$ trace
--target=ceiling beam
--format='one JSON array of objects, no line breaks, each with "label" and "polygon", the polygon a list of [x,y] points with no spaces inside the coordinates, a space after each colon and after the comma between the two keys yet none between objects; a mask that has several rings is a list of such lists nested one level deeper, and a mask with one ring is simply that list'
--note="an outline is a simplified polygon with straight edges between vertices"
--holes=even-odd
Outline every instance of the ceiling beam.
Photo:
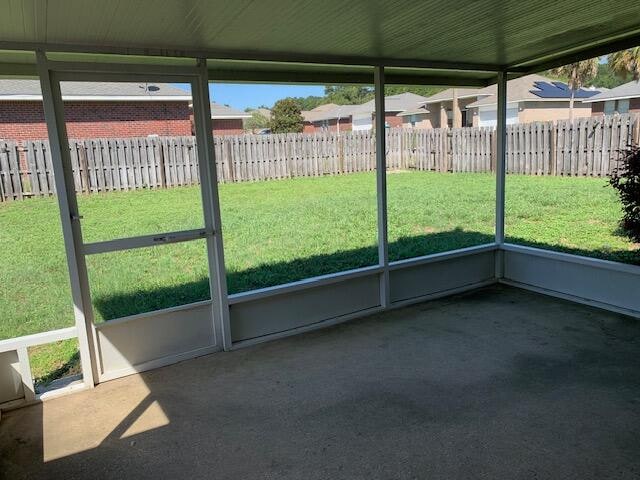
[{"label": "ceiling beam", "polygon": [[[208,70],[210,81],[225,82],[279,83],[285,84],[308,83],[325,85],[336,84],[373,85],[373,73],[328,72],[292,70],[272,71],[229,69],[210,66]],[[445,76],[438,76],[426,74],[408,74],[386,73],[386,84],[405,85],[451,86],[470,87],[483,87],[493,82],[488,80],[464,77],[453,74]]]},{"label": "ceiling beam", "polygon": [[50,43],[18,42],[0,41],[0,49],[7,50],[27,51],[42,50],[47,52],[72,53],[130,55],[158,57],[193,58],[203,58],[225,60],[254,61],[330,65],[375,66],[380,66],[402,68],[416,68],[438,70],[474,72],[497,72],[502,70],[501,66],[489,64],[434,61],[419,59],[402,59],[382,57],[349,56],[317,54],[297,54],[289,52],[263,52],[244,50],[240,51],[232,50],[207,50],[178,47],[174,48],[96,45],[85,45]]},{"label": "ceiling beam", "polygon": [[5,77],[17,77],[38,78],[37,69],[36,64],[14,63],[4,63],[0,62],[0,78]]}]

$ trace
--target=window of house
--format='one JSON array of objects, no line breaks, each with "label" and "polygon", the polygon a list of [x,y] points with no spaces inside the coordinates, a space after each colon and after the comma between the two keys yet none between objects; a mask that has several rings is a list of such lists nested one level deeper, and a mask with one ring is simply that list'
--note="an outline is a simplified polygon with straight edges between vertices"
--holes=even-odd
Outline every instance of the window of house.
[{"label": "window of house", "polygon": [[627,114],[629,111],[629,99],[621,99],[623,100],[618,100],[617,105],[617,112],[621,114]]},{"label": "window of house", "polygon": [[615,101],[606,101],[604,105],[604,111],[605,115],[610,115],[614,113],[615,109]]}]

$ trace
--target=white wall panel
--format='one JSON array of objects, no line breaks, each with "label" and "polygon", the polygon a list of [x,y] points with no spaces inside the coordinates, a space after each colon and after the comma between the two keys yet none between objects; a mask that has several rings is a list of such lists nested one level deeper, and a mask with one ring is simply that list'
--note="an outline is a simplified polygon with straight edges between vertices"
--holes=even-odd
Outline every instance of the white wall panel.
[{"label": "white wall panel", "polygon": [[204,349],[216,346],[213,326],[211,302],[202,302],[191,306],[175,308],[104,323],[96,326],[102,377],[108,378],[145,369],[146,364],[159,360],[182,356],[186,358]]},{"label": "white wall panel", "polygon": [[495,278],[495,250],[469,253],[461,256],[449,256],[445,254],[440,258],[435,258],[424,263],[398,268],[397,264],[392,264],[393,269],[390,274],[391,302],[395,303],[457,289],[467,286],[485,283]]},{"label": "white wall panel", "polygon": [[537,288],[547,293],[570,298],[588,304],[632,314],[640,314],[640,266],[629,265],[525,247],[505,245],[505,280],[510,283]]},{"label": "white wall panel", "polygon": [[9,351],[0,353],[0,404],[11,401],[24,398],[24,391],[21,377],[17,352],[13,351]]},{"label": "white wall panel", "polygon": [[363,277],[349,278],[326,285],[310,287],[302,290],[286,292],[231,305],[230,310],[230,321],[233,342],[237,342],[306,326],[380,306],[379,283],[379,274],[372,274]]}]

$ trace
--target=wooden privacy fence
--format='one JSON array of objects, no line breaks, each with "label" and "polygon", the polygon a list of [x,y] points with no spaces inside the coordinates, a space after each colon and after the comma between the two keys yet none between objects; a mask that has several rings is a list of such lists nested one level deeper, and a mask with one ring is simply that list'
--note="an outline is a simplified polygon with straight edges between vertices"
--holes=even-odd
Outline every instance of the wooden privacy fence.
[{"label": "wooden privacy fence", "polygon": [[[375,170],[375,135],[370,130],[345,133],[247,135],[216,137],[214,141],[219,182],[232,182],[343,174]],[[631,144],[638,145],[640,138],[640,118],[626,115],[579,119],[572,123],[567,121],[530,123],[507,126],[507,173],[537,175],[608,176],[621,153]],[[194,137],[149,137],[142,138],[71,140],[70,147],[72,168],[76,192],[87,193],[162,188],[197,184],[199,180],[197,152]],[[415,129],[387,129],[387,165],[389,169],[408,169],[445,172],[489,172],[495,169],[496,134],[493,128]],[[37,140],[24,142],[0,141],[0,201],[55,194],[48,141]]]}]

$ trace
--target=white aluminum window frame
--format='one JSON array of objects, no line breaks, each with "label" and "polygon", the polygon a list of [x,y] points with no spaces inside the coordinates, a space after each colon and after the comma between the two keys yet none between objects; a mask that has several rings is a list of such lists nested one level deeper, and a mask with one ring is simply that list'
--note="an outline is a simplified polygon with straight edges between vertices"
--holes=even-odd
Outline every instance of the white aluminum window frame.
[{"label": "white aluminum window frame", "polygon": [[[197,67],[173,67],[145,65],[92,64],[48,61],[44,52],[38,52],[38,64],[45,107],[45,115],[52,145],[61,214],[72,287],[72,292],[85,384],[92,387],[99,379],[96,331],[93,318],[85,259],[86,255],[157,245],[159,235],[150,235],[83,244],[76,197],[71,176],[69,151],[59,146],[67,144],[66,130],[60,86],[60,81],[147,81],[191,84],[199,156],[203,159],[200,163],[205,229],[160,234],[165,244],[207,238],[211,291],[212,319],[225,351],[237,347],[231,340],[229,306],[304,290],[373,274],[379,276],[380,290],[380,310],[391,308],[389,279],[391,271],[428,264],[441,259],[442,255],[429,255],[390,263],[388,257],[385,126],[385,115],[375,115],[376,135],[376,173],[379,265],[299,281],[284,285],[232,295],[227,292],[217,179],[215,166],[209,97],[209,82],[206,60],[200,60]],[[451,259],[496,249],[499,238],[504,238],[504,233],[500,234],[501,219],[497,217],[496,242],[458,251],[446,252],[446,258]],[[384,112],[384,66],[376,66],[374,71],[376,112]],[[497,181],[496,212],[503,212],[504,182]],[[499,173],[505,158],[497,161]],[[498,148],[499,155],[504,156],[504,149]],[[290,334],[284,331],[280,336]]]}]

